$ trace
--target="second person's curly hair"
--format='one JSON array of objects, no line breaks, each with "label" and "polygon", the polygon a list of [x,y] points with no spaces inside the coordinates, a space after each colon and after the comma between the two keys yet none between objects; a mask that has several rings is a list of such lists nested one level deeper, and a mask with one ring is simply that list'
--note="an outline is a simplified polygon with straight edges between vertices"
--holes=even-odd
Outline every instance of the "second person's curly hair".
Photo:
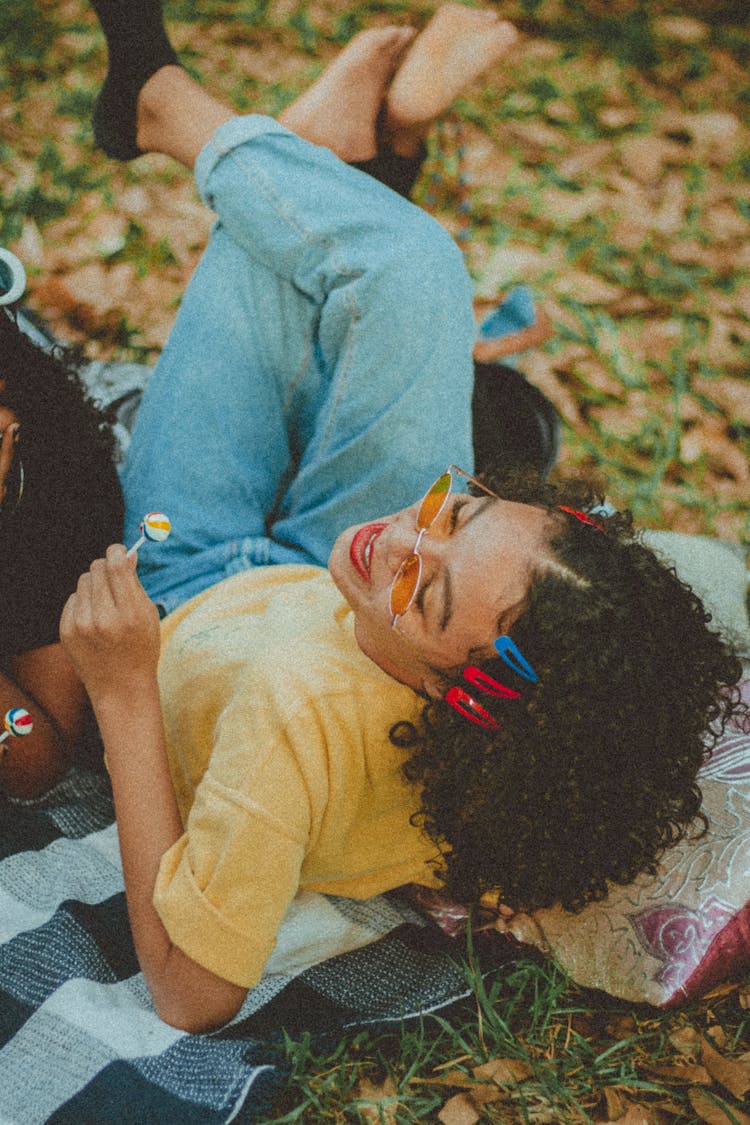
[{"label": "second person's curly hair", "polygon": [[527,477],[488,482],[502,498],[533,504],[550,512],[554,528],[550,549],[556,564],[533,576],[527,609],[511,630],[512,639],[539,676],[536,685],[518,677],[499,657],[479,665],[495,679],[522,693],[520,699],[498,701],[479,695],[500,724],[496,732],[476,727],[441,700],[426,704],[419,730],[410,724],[397,724],[391,740],[412,751],[403,772],[422,789],[421,810],[415,818],[441,849],[447,891],[464,903],[495,889],[513,908],[531,910],[560,902],[571,911],[605,896],[609,882],[627,883],[643,870],[653,870],[660,853],[690,830],[702,830],[697,772],[711,748],[710,724],[717,730],[738,705],[739,661],[730,644],[709,626],[710,618],[697,596],[633,532],[629,515],[596,516],[602,531],[558,510],[561,504],[587,512],[599,501],[587,485],[555,485]]},{"label": "second person's curly hair", "polygon": [[90,398],[79,375],[81,357],[76,349],[57,346],[46,350],[23,333],[12,313],[0,308],[0,403],[14,411],[21,425],[15,460],[23,463],[23,494],[16,508],[11,495],[0,511],[0,549],[3,558],[0,580],[0,665],[18,653],[57,641],[57,627],[64,600],[75,588],[79,576],[110,544],[122,537],[123,499],[114,460],[114,441],[110,418]]}]

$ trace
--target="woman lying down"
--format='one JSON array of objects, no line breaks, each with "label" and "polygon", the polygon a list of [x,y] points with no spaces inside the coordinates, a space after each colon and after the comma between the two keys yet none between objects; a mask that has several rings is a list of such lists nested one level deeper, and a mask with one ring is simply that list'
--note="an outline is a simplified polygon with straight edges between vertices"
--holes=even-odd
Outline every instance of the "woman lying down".
[{"label": "woman lying down", "polygon": [[371,159],[385,130],[394,148],[406,149],[420,129],[408,109],[428,54],[450,72],[452,43],[509,41],[512,31],[492,14],[443,8],[420,38],[400,27],[365,32],[279,121],[255,115],[239,118],[204,92],[180,67],[162,27],[159,3],[100,0],[95,4],[108,38],[111,67],[94,116],[98,142],[117,158],[162,151],[193,169],[203,198],[219,217],[144,399],[123,475],[127,542],[148,509],[167,511],[175,531],[136,562],[116,544],[82,576],[62,615],[60,638],[98,718],[113,788],[130,918],[137,954],[160,1016],[192,1032],[218,1026],[233,1016],[262,972],[288,904],[300,888],[362,898],[411,882],[443,887],[464,903],[493,890],[507,907],[531,909],[559,902],[574,910],[653,864],[663,848],[695,827],[701,797],[695,781],[710,724],[731,714],[740,666],[692,593],[635,538],[625,515],[596,515],[596,500],[583,486],[473,479],[470,414],[473,330],[471,285],[455,245],[430,217],[347,162]]}]

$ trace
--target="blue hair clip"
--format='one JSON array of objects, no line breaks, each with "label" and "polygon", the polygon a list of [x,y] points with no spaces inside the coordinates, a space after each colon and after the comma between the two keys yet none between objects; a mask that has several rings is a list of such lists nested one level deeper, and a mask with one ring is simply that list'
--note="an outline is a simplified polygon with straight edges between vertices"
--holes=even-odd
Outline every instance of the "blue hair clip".
[{"label": "blue hair clip", "polygon": [[498,654],[512,670],[525,679],[533,683],[538,683],[538,676],[510,637],[505,635],[497,638],[494,642],[494,646]]}]

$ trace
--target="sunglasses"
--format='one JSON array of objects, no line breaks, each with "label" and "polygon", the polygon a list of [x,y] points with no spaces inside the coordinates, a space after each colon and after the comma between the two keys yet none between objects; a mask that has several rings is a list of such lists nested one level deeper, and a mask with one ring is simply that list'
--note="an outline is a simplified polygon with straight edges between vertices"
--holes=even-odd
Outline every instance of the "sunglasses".
[{"label": "sunglasses", "polygon": [[420,548],[423,539],[433,526],[445,509],[454,487],[454,474],[459,475],[488,495],[497,498],[495,493],[473,477],[455,465],[450,465],[428,490],[421,501],[417,514],[416,522],[417,536],[413,552],[402,563],[395,575],[390,589],[389,606],[392,617],[392,628],[397,628],[398,621],[409,609],[418,595],[423,575],[423,564]]},{"label": "sunglasses", "polygon": [[[419,549],[424,537],[444,511],[454,485],[454,474],[457,474],[486,494],[497,499],[497,495],[475,478],[457,466],[451,464],[428,490],[420,504],[416,519],[417,537],[413,553],[403,561],[392,582],[389,601],[393,629],[414,602],[421,584],[423,567]],[[472,723],[490,730],[497,730],[500,724],[463,686],[453,685],[443,698],[457,712]],[[501,635],[493,642],[495,650],[507,666],[524,679],[533,683],[538,683],[537,674],[509,636]],[[491,696],[509,699],[519,699],[521,693],[502,684],[480,668],[470,664],[464,671],[464,678],[474,689]]]}]

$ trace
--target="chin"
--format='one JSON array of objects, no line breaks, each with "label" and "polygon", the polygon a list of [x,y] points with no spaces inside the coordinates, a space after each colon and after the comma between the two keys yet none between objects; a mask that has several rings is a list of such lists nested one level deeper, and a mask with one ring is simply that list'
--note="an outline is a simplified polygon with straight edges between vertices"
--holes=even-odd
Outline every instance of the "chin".
[{"label": "chin", "polygon": [[348,549],[353,529],[350,528],[341,533],[335,541],[328,559],[328,569],[335,584],[342,594],[346,597],[347,593],[343,580],[345,572],[345,563],[348,558]]}]

